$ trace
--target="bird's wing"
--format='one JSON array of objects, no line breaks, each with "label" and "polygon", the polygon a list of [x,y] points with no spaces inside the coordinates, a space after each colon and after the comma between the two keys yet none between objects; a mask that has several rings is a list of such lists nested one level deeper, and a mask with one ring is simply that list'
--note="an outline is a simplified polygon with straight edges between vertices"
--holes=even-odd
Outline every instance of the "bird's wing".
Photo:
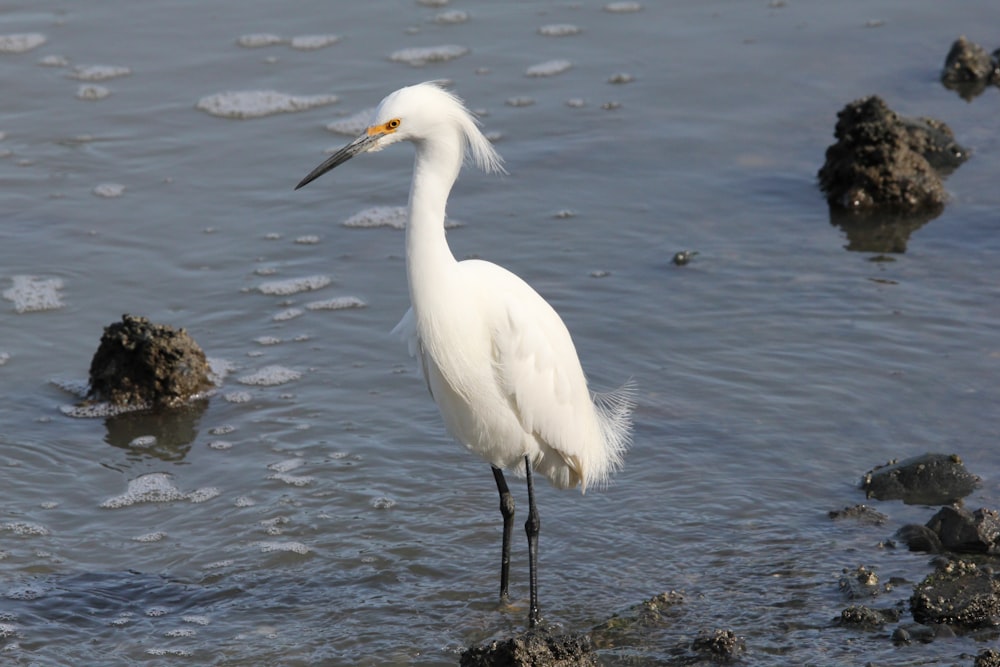
[{"label": "bird's wing", "polygon": [[428,390],[433,399],[433,392],[431,388],[427,368],[427,362],[416,326],[416,321],[412,306],[404,315],[391,332],[391,334],[398,337],[407,345],[410,356],[417,357],[420,363],[421,372]]},{"label": "bird's wing", "polygon": [[495,373],[500,389],[506,396],[523,429],[554,450],[579,477],[585,476],[586,448],[593,438],[587,436],[593,409],[585,377],[569,332],[556,311],[528,285],[512,274],[505,272],[501,280],[495,283],[495,294],[500,305],[493,315],[493,338]]}]

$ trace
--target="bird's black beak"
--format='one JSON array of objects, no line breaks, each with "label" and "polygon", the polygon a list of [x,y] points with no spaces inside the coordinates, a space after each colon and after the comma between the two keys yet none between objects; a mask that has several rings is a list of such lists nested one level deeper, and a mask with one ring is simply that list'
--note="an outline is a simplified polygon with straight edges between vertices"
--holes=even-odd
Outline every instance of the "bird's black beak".
[{"label": "bird's black beak", "polygon": [[314,169],[298,183],[294,190],[299,189],[358,154],[372,149],[384,133],[378,132],[371,133],[367,132],[337,151]]}]

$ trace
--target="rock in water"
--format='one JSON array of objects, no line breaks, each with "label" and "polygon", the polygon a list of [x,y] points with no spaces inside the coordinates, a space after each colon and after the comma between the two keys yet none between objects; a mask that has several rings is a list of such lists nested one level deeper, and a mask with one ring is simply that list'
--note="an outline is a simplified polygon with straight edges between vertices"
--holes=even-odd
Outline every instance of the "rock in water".
[{"label": "rock in water", "polygon": [[554,635],[543,629],[532,629],[514,637],[502,640],[494,640],[482,646],[471,647],[462,653],[460,663],[461,667],[589,667],[598,665],[592,652],[589,637],[572,635]]},{"label": "rock in water", "polygon": [[120,407],[175,407],[183,404],[193,396],[213,386],[209,378],[209,368],[204,352],[184,329],[175,329],[170,326],[151,324],[147,318],[125,314],[120,321],[107,326],[104,330],[99,347],[91,362],[89,398],[108,402]]},{"label": "rock in water", "polygon": [[970,494],[979,485],[980,479],[967,471],[960,457],[956,455],[926,454],[899,462],[893,461],[870,471],[864,476],[861,486],[869,498],[873,497],[879,500],[901,500],[907,504],[943,505],[956,501]]},{"label": "rock in water", "polygon": [[944,123],[930,119],[910,119],[899,116],[877,95],[851,102],[839,112],[835,132],[836,142],[827,149],[825,163],[818,173],[820,186],[826,195],[830,206],[845,212],[864,215],[877,213],[912,214],[940,211],[947,199],[939,172],[951,171],[967,158],[967,151],[955,142],[953,133]]},{"label": "rock in water", "polygon": [[965,99],[970,100],[982,93],[990,82],[1000,84],[1000,63],[996,58],[996,51],[993,57],[981,46],[961,36],[952,45],[947,55],[941,74],[941,81],[945,87],[956,91]]},{"label": "rock in water", "polygon": [[944,565],[915,586],[910,602],[914,621],[925,624],[947,624],[962,630],[995,627],[996,620],[1000,615],[1000,578],[992,572],[992,568],[981,568],[971,561],[953,560]]}]

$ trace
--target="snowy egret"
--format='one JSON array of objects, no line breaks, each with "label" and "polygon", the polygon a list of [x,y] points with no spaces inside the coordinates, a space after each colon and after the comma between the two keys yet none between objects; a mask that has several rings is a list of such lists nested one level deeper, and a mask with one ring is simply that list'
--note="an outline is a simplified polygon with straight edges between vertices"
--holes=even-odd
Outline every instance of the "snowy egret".
[{"label": "snowy egret", "polygon": [[530,626],[539,620],[537,593],[537,550],[540,522],[535,502],[532,472],[545,476],[557,488],[602,486],[621,464],[631,436],[632,389],[628,384],[609,394],[591,394],[569,332],[556,311],[520,277],[494,264],[478,260],[456,261],[447,244],[444,227],[446,202],[467,153],[486,172],[503,172],[501,159],[461,100],[432,81],[394,91],[376,109],[372,124],[358,137],[320,164],[296,186],[296,190],[360,153],[377,151],[400,141],[409,141],[416,147],[406,232],[406,261],[411,307],[394,330],[408,342],[412,354],[419,358],[425,380],[450,435],[490,463],[500,497],[503,530],[500,596],[507,601],[514,502],[501,469],[510,468],[526,477],[529,509],[525,528],[529,544]]}]

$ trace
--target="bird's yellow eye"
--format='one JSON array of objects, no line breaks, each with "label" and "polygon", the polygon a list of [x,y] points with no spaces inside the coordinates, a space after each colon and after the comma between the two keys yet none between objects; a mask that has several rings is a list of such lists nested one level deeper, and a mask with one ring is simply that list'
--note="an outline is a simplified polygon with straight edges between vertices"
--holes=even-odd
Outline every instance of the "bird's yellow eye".
[{"label": "bird's yellow eye", "polygon": [[398,119],[393,119],[387,122],[384,126],[389,130],[394,130],[399,127],[401,123],[400,119],[396,118]]}]

